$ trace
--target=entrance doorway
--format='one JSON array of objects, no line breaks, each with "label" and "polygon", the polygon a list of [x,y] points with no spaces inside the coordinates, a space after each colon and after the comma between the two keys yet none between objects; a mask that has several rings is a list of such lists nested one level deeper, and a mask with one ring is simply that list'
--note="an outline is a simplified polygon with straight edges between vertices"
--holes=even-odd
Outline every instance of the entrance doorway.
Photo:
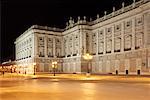
[{"label": "entrance doorway", "polygon": [[118,75],[118,70],[116,70],[116,75]]},{"label": "entrance doorway", "polygon": [[137,69],[137,74],[140,75],[141,74],[139,69],[138,71]]},{"label": "entrance doorway", "polygon": [[128,75],[128,70],[126,70],[126,75]]}]

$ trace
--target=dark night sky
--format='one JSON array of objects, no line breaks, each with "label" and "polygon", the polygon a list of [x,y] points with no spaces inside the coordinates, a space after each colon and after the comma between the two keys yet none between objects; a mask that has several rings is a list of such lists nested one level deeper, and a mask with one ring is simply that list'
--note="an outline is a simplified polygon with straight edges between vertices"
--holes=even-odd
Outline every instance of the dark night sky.
[{"label": "dark night sky", "polygon": [[14,42],[16,38],[20,35],[33,24],[43,25],[47,26],[64,28],[66,22],[71,15],[73,18],[77,18],[77,16],[84,16],[95,18],[98,12],[102,17],[104,10],[110,12],[112,11],[112,7],[115,6],[117,10],[118,9],[121,8],[121,3],[124,1],[125,5],[129,5],[132,1],[132,0],[1,0],[1,49],[1,61],[4,61],[10,59],[14,59],[15,57]]}]

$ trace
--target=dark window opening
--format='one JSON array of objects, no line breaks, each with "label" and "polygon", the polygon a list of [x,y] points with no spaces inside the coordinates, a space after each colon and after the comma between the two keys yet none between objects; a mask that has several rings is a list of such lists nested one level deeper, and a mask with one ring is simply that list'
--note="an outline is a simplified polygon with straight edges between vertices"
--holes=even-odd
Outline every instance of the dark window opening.
[{"label": "dark window opening", "polygon": [[111,32],[111,28],[108,28],[108,32]]},{"label": "dark window opening", "polygon": [[41,53],[43,52],[40,52],[39,57],[43,57],[45,56]]},{"label": "dark window opening", "polygon": [[48,57],[54,57],[52,55],[48,55]]},{"label": "dark window opening", "polygon": [[61,56],[63,58],[66,56]]},{"label": "dark window opening", "polygon": [[96,55],[96,53],[91,54],[94,55]]},{"label": "dark window opening", "polygon": [[127,26],[126,24],[127,27],[131,26],[131,22],[127,22]]},{"label": "dark window opening", "polygon": [[67,55],[67,57],[70,57],[72,55]]},{"label": "dark window opening", "polygon": [[141,19],[140,21],[139,19],[138,24],[142,23]]},{"label": "dark window opening", "polygon": [[116,75],[118,75],[118,70],[116,70]]},{"label": "dark window opening", "polygon": [[41,36],[40,39],[41,40],[42,40]]},{"label": "dark window opening", "polygon": [[114,50],[114,52],[120,52],[120,50]]},{"label": "dark window opening", "polygon": [[77,54],[73,54],[73,56],[77,56]]},{"label": "dark window opening", "polygon": [[120,29],[117,25],[117,30],[119,30]]},{"label": "dark window opening", "polygon": [[135,49],[139,49],[141,47],[137,46],[139,47],[135,47]]},{"label": "dark window opening", "polygon": [[97,53],[99,54],[103,54],[103,52],[99,52],[101,53]]},{"label": "dark window opening", "polygon": [[132,49],[131,48],[128,48],[124,49],[124,51],[128,51]]},{"label": "dark window opening", "polygon": [[126,70],[126,75],[128,75],[128,70]]},{"label": "dark window opening", "polygon": [[141,74],[139,69],[138,71],[137,69],[137,75],[140,75]]},{"label": "dark window opening", "polygon": [[106,53],[111,53],[111,51],[106,51]]}]

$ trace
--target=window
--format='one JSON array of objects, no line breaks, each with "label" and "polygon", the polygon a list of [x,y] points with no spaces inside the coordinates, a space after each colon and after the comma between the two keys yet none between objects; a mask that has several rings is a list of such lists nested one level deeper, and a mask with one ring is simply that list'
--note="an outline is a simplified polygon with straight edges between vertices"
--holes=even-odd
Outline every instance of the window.
[{"label": "window", "polygon": [[39,40],[42,40],[42,37],[39,37]]},{"label": "window", "polygon": [[127,27],[125,28],[131,28],[132,22],[133,21],[127,21],[125,26]]},{"label": "window", "polygon": [[144,22],[143,21],[142,17],[138,17],[140,18],[136,18],[136,26],[140,25]]},{"label": "window", "polygon": [[129,27],[130,26],[130,22],[127,22],[127,25],[125,26]]},{"label": "window", "polygon": [[79,36],[76,36],[76,40],[78,37]]},{"label": "window", "polygon": [[44,57],[44,54],[41,52],[40,51],[39,57]]},{"label": "window", "polygon": [[137,49],[141,47],[142,47],[143,43],[143,33],[136,33],[135,38],[135,49]]},{"label": "window", "polygon": [[126,35],[125,38],[125,42],[124,42],[125,44],[124,47],[125,45],[124,50],[126,51],[131,50],[132,42],[132,35]]},{"label": "window", "polygon": [[115,31],[120,31],[121,29],[121,24],[119,24],[115,26]]},{"label": "window", "polygon": [[103,33],[103,31],[100,31],[100,35],[104,34]]},{"label": "window", "polygon": [[52,39],[51,38],[48,39],[51,43]]},{"label": "window", "polygon": [[108,28],[107,32],[111,32],[111,28]]},{"label": "window", "polygon": [[57,42],[61,42],[58,40],[57,38]]}]

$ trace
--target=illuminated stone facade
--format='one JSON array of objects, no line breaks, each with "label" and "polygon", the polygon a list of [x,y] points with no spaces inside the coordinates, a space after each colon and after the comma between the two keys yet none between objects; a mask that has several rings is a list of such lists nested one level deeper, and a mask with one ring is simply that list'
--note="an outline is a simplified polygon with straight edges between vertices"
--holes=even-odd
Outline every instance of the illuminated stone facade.
[{"label": "illuminated stone facade", "polygon": [[18,66],[18,70],[22,73],[27,73],[31,74],[34,72],[33,63],[36,62],[36,72],[48,72],[52,71],[52,61],[57,61],[58,63],[57,72],[72,73],[76,73],[87,72],[87,67],[88,65],[86,60],[84,60],[82,56],[87,52],[94,56],[90,63],[90,73],[97,73],[130,74],[150,74],[150,13],[150,4],[149,0],[141,0],[137,2],[134,0],[133,4],[132,4],[124,8],[124,3],[122,3],[122,8],[116,11],[113,6],[113,12],[109,14],[105,11],[103,17],[99,18],[98,14],[96,19],[92,21],[87,21],[85,15],[82,20],[79,16],[76,23],[71,17],[65,29],[52,28],[50,27],[34,25],[16,39],[15,43],[16,49],[16,61]]}]

